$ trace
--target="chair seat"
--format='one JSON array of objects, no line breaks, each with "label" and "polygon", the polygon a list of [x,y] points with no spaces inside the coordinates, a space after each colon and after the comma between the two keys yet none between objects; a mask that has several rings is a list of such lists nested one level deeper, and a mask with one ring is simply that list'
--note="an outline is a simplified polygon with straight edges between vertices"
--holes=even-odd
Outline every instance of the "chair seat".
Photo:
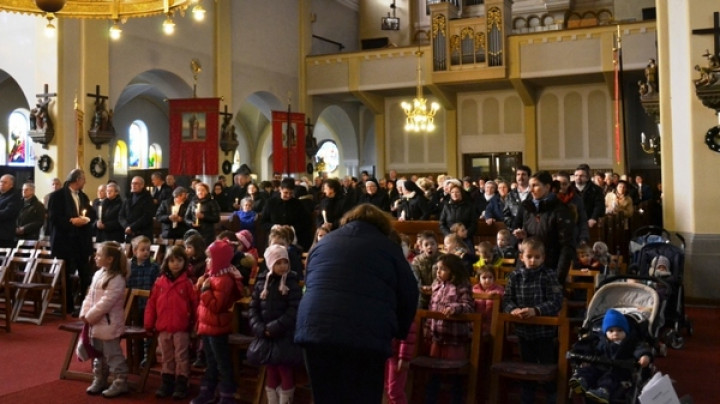
[{"label": "chair seat", "polygon": [[122,335],[123,338],[145,338],[149,336],[147,332],[143,327],[131,326],[126,326],[124,331]]},{"label": "chair seat", "polygon": [[66,323],[58,325],[58,329],[65,331],[77,333],[80,333],[83,327],[84,323],[81,321],[78,321],[74,322]]},{"label": "chair seat", "polygon": [[431,369],[440,371],[445,370],[451,370],[456,371],[469,366],[469,359],[464,359],[456,360],[442,359],[424,356],[420,356],[411,360],[410,365],[412,367],[427,369]]},{"label": "chair seat", "polygon": [[556,377],[558,369],[558,365],[551,365],[517,362],[500,362],[492,365],[491,369],[499,375],[504,377],[511,376],[517,379],[536,381],[553,381]]},{"label": "chair seat", "polygon": [[45,283],[28,283],[14,282],[10,282],[11,286],[18,289],[35,290],[49,289],[53,286],[52,285]]}]

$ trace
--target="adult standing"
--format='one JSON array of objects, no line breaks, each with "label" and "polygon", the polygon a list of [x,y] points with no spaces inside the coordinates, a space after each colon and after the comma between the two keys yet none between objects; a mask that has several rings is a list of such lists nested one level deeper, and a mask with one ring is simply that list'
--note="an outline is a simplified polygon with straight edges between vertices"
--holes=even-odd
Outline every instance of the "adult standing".
[{"label": "adult standing", "polygon": [[514,219],[514,217],[508,204],[510,188],[508,183],[503,180],[497,180],[497,197],[490,200],[485,211],[485,221],[488,225],[492,225],[496,222],[502,222],[508,227],[512,226]]},{"label": "adult standing", "polygon": [[185,233],[189,228],[184,219],[189,203],[187,199],[187,190],[183,187],[178,187],[173,190],[173,199],[163,201],[157,211],[156,216],[156,220],[162,224],[161,237],[166,240],[171,239],[183,239]]},{"label": "adult standing", "polygon": [[443,209],[440,215],[439,223],[440,229],[444,235],[450,234],[452,225],[456,223],[462,223],[467,230],[467,240],[474,245],[474,235],[476,230],[478,218],[468,193],[464,191],[462,187],[454,183],[450,188],[449,193],[450,199],[448,203],[444,204]]},{"label": "adult standing", "polygon": [[359,199],[359,203],[370,203],[376,206],[382,210],[386,212],[390,212],[390,203],[388,195],[386,192],[379,192],[377,180],[373,178],[369,178],[364,181],[365,192],[361,195]]},{"label": "adult standing", "polygon": [[[96,220],[96,214],[89,199],[83,190],[86,181],[84,172],[80,169],[74,169],[70,173],[63,187],[51,193],[48,202],[48,220],[52,230],[50,238],[52,255],[65,261],[66,303],[73,316],[77,317],[79,311],[74,309],[74,301],[76,292],[81,303],[90,284],[91,278],[89,266],[89,259],[93,253],[91,221]],[[80,291],[73,290],[71,275],[78,271]]]},{"label": "adult standing", "polygon": [[582,198],[578,195],[570,180],[569,172],[561,171],[555,175],[559,188],[557,195],[558,199],[567,205],[574,220],[575,226],[574,238],[577,246],[583,243],[589,243],[590,239],[587,218]]},{"label": "adult standing", "polygon": [[510,212],[513,218],[517,216],[520,205],[524,201],[530,196],[530,189],[529,182],[532,171],[528,166],[522,165],[516,168],[516,188],[511,189],[506,200],[506,205]]},{"label": "adult standing", "polygon": [[45,206],[38,199],[35,194],[35,185],[32,183],[24,183],[22,189],[22,206],[17,218],[16,225],[16,235],[18,239],[33,240],[38,240],[40,235],[40,231],[44,223],[46,214]]},{"label": "adult standing", "polygon": [[229,193],[230,200],[234,202],[232,206],[234,210],[241,210],[240,202],[247,194],[247,185],[253,180],[251,179],[249,169],[243,170],[241,169],[234,177],[234,185],[230,188]]},{"label": "adult standing", "polygon": [[187,210],[184,217],[185,223],[192,229],[199,231],[205,241],[206,245],[212,244],[216,237],[215,226],[220,220],[220,207],[215,200],[211,198],[209,185],[201,182],[195,186],[196,193]]},{"label": "adult standing", "polygon": [[530,191],[531,195],[522,203],[515,219],[513,235],[519,240],[531,237],[538,237],[544,242],[546,257],[545,262],[548,267],[557,270],[559,282],[563,285],[575,254],[574,236],[575,226],[569,208],[556,197],[550,190],[553,181],[551,175],[545,171],[541,171],[532,176],[529,182]]},{"label": "adult standing", "polygon": [[575,188],[578,195],[582,198],[585,211],[589,230],[596,226],[598,219],[605,215],[605,198],[604,190],[589,180],[590,167],[584,164],[577,167],[574,173]]},{"label": "adult standing", "polygon": [[298,199],[294,197],[294,181],[290,178],[285,178],[280,185],[280,195],[272,197],[268,199],[260,216],[260,223],[267,235],[273,225],[289,225],[294,228],[299,242],[306,251],[312,243],[311,212],[305,209],[302,202]]},{"label": "adult standing", "polygon": [[487,212],[488,207],[493,199],[499,199],[498,191],[498,187],[496,183],[491,180],[487,180],[484,185],[484,192],[476,199],[475,208],[477,216],[485,220],[488,216]]},{"label": "adult standing", "polygon": [[412,180],[405,180],[402,183],[402,196],[398,201],[398,206],[397,210],[398,214],[398,219],[402,221],[409,220],[428,220],[432,212],[430,202],[424,195],[421,189]]},{"label": "adult standing", "polygon": [[151,174],[151,182],[153,185],[152,192],[152,196],[153,202],[156,207],[160,205],[163,201],[167,200],[172,199],[172,193],[173,189],[166,183],[163,176],[161,172],[157,171]]},{"label": "adult standing", "polygon": [[334,229],[338,228],[342,217],[347,210],[347,201],[343,192],[343,187],[337,179],[329,178],[324,181],[323,186],[323,190],[324,196],[321,200],[318,207],[319,211],[316,220],[316,226],[319,227],[326,223],[330,224],[333,230]]},{"label": "adult standing", "polygon": [[371,204],[361,204],[348,212],[341,221],[341,227],[322,238],[311,251],[307,261],[306,292],[300,303],[296,328],[295,341],[304,348],[306,364],[312,385],[314,402],[318,404],[334,403],[359,404],[378,403],[382,401],[385,361],[391,354],[391,342],[393,338],[404,339],[413,320],[418,302],[419,291],[417,282],[399,244],[392,242],[388,237],[392,229],[390,216]]},{"label": "adult standing", "polygon": [[19,192],[14,188],[15,180],[14,176],[8,174],[0,176],[0,247],[5,247],[10,248],[15,247],[16,221],[23,205],[22,198]]},{"label": "adult standing", "polygon": [[119,218],[120,212],[122,208],[123,202],[120,196],[120,191],[117,183],[112,182],[107,184],[106,189],[106,197],[96,211],[97,219],[95,223],[96,231],[96,242],[113,241],[120,243],[124,242],[125,238],[125,229],[121,224]]},{"label": "adult standing", "polygon": [[131,179],[131,191],[130,195],[123,203],[119,215],[119,221],[124,230],[126,242],[131,242],[134,237],[144,235],[153,241],[153,232],[154,216],[156,208],[153,202],[151,194],[145,189],[145,183],[143,177],[136,176]]}]

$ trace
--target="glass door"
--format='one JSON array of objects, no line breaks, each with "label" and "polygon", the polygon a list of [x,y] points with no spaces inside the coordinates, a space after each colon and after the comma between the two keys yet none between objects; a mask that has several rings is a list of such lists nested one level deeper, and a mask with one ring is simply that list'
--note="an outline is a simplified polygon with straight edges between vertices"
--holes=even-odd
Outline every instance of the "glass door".
[{"label": "glass door", "polygon": [[505,152],[501,153],[489,153],[463,154],[463,176],[470,176],[475,182],[478,178],[491,179],[502,178],[510,182],[514,180],[516,167],[522,164],[522,152]]}]

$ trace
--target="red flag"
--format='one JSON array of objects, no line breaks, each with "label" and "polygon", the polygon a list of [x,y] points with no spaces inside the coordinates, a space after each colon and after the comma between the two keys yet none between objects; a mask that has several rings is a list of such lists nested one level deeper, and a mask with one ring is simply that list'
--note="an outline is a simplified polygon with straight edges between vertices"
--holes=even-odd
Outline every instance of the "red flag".
[{"label": "red flag", "polygon": [[286,111],[272,111],[273,129],[273,171],[279,173],[294,173],[305,172],[306,168],[305,147],[305,115],[302,113],[293,113]]}]

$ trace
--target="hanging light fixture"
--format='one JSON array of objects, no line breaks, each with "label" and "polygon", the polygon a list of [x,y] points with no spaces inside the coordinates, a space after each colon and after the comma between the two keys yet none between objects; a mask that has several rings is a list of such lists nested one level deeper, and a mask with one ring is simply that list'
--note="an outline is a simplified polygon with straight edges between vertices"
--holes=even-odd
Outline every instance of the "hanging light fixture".
[{"label": "hanging light fixture", "polygon": [[163,30],[166,35],[171,35],[174,33],[175,25],[171,15],[169,13],[166,19],[162,24]]},{"label": "hanging light fixture", "polygon": [[423,97],[422,84],[422,58],[423,52],[419,49],[414,53],[418,56],[417,75],[417,89],[416,96],[411,103],[403,101],[401,105],[406,115],[405,131],[422,132],[431,132],[435,130],[434,117],[441,106],[436,102],[432,102],[429,110],[427,104],[427,99]]},{"label": "hanging light fixture", "polygon": [[45,35],[50,38],[54,37],[56,32],[56,28],[54,24],[53,25],[54,14],[52,13],[47,13],[46,16],[48,23],[45,28]]},{"label": "hanging light fixture", "polygon": [[205,17],[206,10],[203,8],[201,4],[198,4],[193,7],[192,11],[193,17],[196,21],[203,21]]},{"label": "hanging light fixture", "polygon": [[110,38],[114,40],[118,40],[121,36],[122,32],[122,30],[120,27],[119,23],[116,19],[115,21],[109,30],[109,34]]}]

